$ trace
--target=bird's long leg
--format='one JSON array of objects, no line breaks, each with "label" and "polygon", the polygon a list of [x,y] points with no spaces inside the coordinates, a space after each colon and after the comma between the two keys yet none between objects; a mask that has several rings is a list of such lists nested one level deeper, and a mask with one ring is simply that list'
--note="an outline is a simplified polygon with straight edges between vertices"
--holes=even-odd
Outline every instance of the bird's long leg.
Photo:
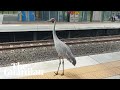
[{"label": "bird's long leg", "polygon": [[59,57],[59,64],[57,72],[53,72],[56,74],[54,75],[58,75],[59,70],[61,63],[61,59]]},{"label": "bird's long leg", "polygon": [[62,59],[63,69],[63,73],[60,75],[64,75],[64,59]]}]

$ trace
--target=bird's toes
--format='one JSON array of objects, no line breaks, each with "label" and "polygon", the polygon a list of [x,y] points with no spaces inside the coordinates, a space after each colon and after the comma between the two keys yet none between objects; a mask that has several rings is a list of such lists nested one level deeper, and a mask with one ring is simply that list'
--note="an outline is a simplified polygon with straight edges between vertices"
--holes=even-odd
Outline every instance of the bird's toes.
[{"label": "bird's toes", "polygon": [[60,75],[63,76],[65,74],[63,73]]},{"label": "bird's toes", "polygon": [[56,74],[54,76],[58,75],[58,72],[53,72]]}]

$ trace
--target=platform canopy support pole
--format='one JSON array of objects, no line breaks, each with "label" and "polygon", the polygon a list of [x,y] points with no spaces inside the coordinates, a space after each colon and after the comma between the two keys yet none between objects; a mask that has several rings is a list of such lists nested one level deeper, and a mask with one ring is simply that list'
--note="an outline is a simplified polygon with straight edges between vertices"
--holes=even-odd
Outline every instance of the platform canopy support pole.
[{"label": "platform canopy support pole", "polygon": [[34,41],[37,40],[37,32],[33,32],[33,39]]},{"label": "platform canopy support pole", "polygon": [[68,38],[70,38],[71,37],[70,32],[69,30],[68,34]]},{"label": "platform canopy support pole", "polygon": [[13,42],[15,42],[16,41],[15,34],[13,31]]}]

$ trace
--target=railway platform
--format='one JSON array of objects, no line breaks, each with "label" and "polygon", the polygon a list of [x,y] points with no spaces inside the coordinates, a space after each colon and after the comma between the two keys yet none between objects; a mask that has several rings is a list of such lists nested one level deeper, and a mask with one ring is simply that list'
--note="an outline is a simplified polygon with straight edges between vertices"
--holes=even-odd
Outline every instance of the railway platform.
[{"label": "railway platform", "polygon": [[[52,35],[51,31],[53,30],[53,23],[43,22],[36,23],[32,23],[28,22],[30,23],[26,23],[8,24],[0,24],[0,42],[9,42],[24,41],[41,40],[43,40],[52,39]],[[56,25],[56,31],[58,31],[57,34],[59,38],[71,38],[88,37],[105,36],[116,35],[120,35],[120,26],[119,22],[90,22],[84,23],[86,22],[78,23],[72,23],[58,22]]]},{"label": "railway platform", "polygon": [[[118,56],[120,52],[113,52],[115,53],[110,53],[102,54],[94,55],[79,57],[75,58],[77,59],[77,63],[76,67],[72,67],[71,65],[66,62],[66,66],[65,75],[63,76],[60,75],[54,76],[54,71],[48,72],[42,75],[35,75],[23,77],[20,79],[120,79],[120,61],[119,56]],[[59,73],[60,74],[62,73],[62,69]]]},{"label": "railway platform", "polygon": [[[0,78],[3,79],[120,79],[120,52],[113,52],[111,53],[107,53],[92,55],[86,56],[76,57],[77,62],[76,66],[74,66],[66,60],[65,61],[65,75],[63,76],[60,75],[62,73],[62,66],[60,69],[59,75],[56,76],[54,76],[54,72],[56,71],[58,66],[59,60],[53,60],[49,61],[41,62],[26,64],[21,64],[17,66],[18,62],[16,65],[16,68],[15,66],[1,67],[0,70]],[[31,70],[35,72],[28,73],[28,71],[32,71]]]},{"label": "railway platform", "polygon": [[[58,22],[56,25],[56,29],[57,31],[62,30],[84,30],[99,29],[117,29],[115,28],[119,29],[120,27],[120,26],[119,22],[95,22],[79,23],[68,23],[62,22],[64,23]],[[0,24],[0,32],[17,32],[32,31],[52,31],[53,29],[53,25],[52,23],[44,22],[38,22],[40,23],[35,22],[37,23],[23,23],[19,24],[21,23],[15,24]]]}]

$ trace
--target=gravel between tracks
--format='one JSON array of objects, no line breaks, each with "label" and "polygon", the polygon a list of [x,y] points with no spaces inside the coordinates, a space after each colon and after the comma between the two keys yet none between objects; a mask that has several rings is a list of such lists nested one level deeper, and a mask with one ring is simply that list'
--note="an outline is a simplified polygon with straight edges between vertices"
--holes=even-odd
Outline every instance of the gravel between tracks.
[{"label": "gravel between tracks", "polygon": [[[53,60],[58,58],[57,55],[57,53],[54,47],[55,46],[47,46],[49,47],[44,47],[30,48],[22,49],[8,50],[0,51],[0,67],[5,66],[9,66],[12,64],[10,63],[15,63],[19,62],[20,64],[31,63],[45,61]],[[80,44],[69,45],[69,47],[70,47],[72,51],[75,56],[84,56],[88,55],[97,54],[109,52],[113,52],[120,51],[120,41],[109,41],[111,42],[106,42],[100,43],[102,42],[96,43]]]}]

